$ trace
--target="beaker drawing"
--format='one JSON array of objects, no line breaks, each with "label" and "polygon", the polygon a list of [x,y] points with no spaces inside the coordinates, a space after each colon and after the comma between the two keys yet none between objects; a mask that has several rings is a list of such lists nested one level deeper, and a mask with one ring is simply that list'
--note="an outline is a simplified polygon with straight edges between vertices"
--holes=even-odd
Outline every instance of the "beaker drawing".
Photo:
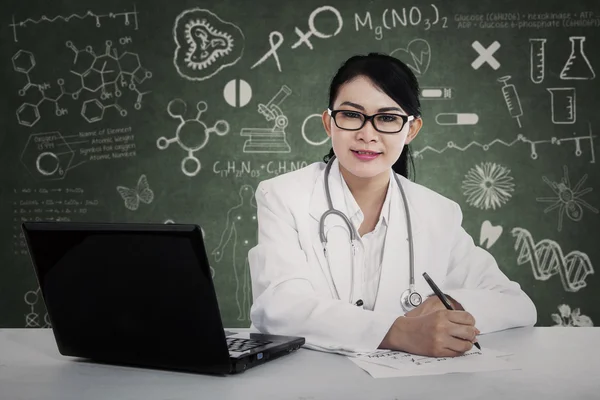
[{"label": "beaker drawing", "polygon": [[551,96],[551,112],[552,122],[555,124],[573,124],[576,120],[576,93],[575,88],[571,87],[569,88],[549,88],[547,89]]},{"label": "beaker drawing", "polygon": [[530,78],[533,83],[537,84],[541,83],[544,79],[545,73],[545,48],[546,38],[529,38],[530,44]]},{"label": "beaker drawing", "polygon": [[571,42],[571,53],[560,74],[560,78],[564,80],[590,80],[595,77],[595,73],[591,65],[584,52],[584,43],[586,38],[583,36],[568,37]]}]

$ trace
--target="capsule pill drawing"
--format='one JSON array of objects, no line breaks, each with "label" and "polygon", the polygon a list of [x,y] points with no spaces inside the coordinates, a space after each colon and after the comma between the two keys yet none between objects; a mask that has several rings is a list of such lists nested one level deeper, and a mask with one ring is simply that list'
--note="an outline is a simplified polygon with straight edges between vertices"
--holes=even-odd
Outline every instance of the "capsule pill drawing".
[{"label": "capsule pill drawing", "polygon": [[436,115],[435,119],[437,124],[442,125],[473,125],[477,124],[478,120],[478,115],[475,113],[441,113]]},{"label": "capsule pill drawing", "polygon": [[421,96],[423,100],[445,100],[452,99],[454,95],[453,91],[454,92],[453,88],[447,87],[425,87],[427,88],[422,88],[421,92]]},{"label": "capsule pill drawing", "polygon": [[443,91],[440,89],[424,89],[422,92],[422,96],[425,97],[440,97],[443,95]]}]

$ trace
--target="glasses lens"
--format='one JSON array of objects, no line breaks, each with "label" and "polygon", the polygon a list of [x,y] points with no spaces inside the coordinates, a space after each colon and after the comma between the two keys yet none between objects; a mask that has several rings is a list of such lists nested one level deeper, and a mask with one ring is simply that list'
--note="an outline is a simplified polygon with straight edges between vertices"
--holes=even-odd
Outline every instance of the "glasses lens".
[{"label": "glasses lens", "polygon": [[380,114],[374,117],[374,121],[376,128],[380,131],[389,133],[393,133],[398,132],[402,129],[404,121],[400,116],[392,114]]},{"label": "glasses lens", "polygon": [[335,116],[335,121],[338,126],[342,129],[346,129],[351,130],[360,129],[363,124],[365,119],[363,115],[359,113],[351,111],[339,111]]}]

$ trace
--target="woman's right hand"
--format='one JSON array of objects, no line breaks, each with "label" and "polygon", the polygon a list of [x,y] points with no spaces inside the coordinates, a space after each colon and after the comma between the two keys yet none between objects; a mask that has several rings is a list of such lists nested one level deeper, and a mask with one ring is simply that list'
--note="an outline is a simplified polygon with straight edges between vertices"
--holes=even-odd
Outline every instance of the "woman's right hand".
[{"label": "woman's right hand", "polygon": [[471,314],[465,311],[451,310],[444,309],[416,317],[398,317],[381,343],[380,348],[403,351],[413,354],[437,357],[446,357],[459,356],[470,350],[476,340],[476,335],[480,333],[475,326],[475,319]]}]

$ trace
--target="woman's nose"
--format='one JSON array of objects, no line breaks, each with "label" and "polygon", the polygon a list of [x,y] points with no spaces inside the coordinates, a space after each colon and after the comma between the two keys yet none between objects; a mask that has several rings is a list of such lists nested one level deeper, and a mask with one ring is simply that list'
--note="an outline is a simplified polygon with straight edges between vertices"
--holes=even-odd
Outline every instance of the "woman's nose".
[{"label": "woman's nose", "polygon": [[372,124],[372,120],[368,120],[370,121],[366,121],[365,125],[358,131],[358,139],[361,140],[361,139],[365,141],[366,142],[377,141],[379,134]]}]

